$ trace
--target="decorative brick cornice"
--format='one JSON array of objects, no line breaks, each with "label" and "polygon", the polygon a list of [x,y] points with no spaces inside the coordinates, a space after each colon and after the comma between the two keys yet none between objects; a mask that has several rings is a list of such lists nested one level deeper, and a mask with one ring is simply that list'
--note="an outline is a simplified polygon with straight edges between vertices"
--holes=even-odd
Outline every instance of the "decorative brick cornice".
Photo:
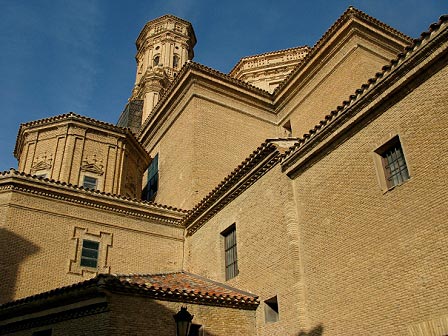
[{"label": "decorative brick cornice", "polygon": [[68,113],[64,114],[42,119],[37,120],[21,124],[17,136],[14,151],[14,157],[19,158],[20,149],[23,143],[23,135],[26,130],[44,126],[46,127],[56,125],[62,123],[72,122],[81,124],[86,128],[99,128],[102,130],[113,132],[127,138],[145,156],[149,155],[138,141],[135,135],[130,128],[124,128],[108,123],[91,118],[79,115],[72,112]]},{"label": "decorative brick cornice", "polygon": [[[288,175],[295,176],[296,172],[304,163],[299,166],[294,164],[297,160],[317,146],[319,142],[328,137],[333,130],[342,126],[368,105],[375,101],[380,95],[384,96],[381,101],[389,99],[394,101],[403,95],[402,88],[404,83],[394,88],[399,81],[408,76],[407,82],[411,81],[417,77],[417,75],[425,72],[427,67],[432,64],[443,58],[442,53],[446,57],[448,53],[448,48],[442,46],[448,39],[448,15],[443,15],[438,22],[430,25],[429,31],[422,33],[419,39],[416,39],[412,45],[405,48],[405,52],[400,54],[387,65],[383,66],[382,71],[377,73],[351,95],[348,100],[345,100],[342,104],[332,111],[312,129],[301,138],[282,159],[282,170],[289,170]],[[443,49],[437,57],[430,57],[441,47]],[[418,74],[408,75],[413,71],[418,73]],[[389,90],[388,95],[383,94]],[[374,111],[372,107],[369,111]],[[424,67],[420,66],[425,63]],[[418,82],[414,81],[414,85]]]},{"label": "decorative brick cornice", "polygon": [[191,235],[195,232],[211,218],[229,203],[253,184],[277,164],[284,155],[282,150],[279,150],[278,143],[285,149],[294,144],[297,138],[280,138],[278,139],[268,139],[260,146],[216,187],[206,196],[184,217],[183,222],[187,229],[187,234]]},{"label": "decorative brick cornice", "polygon": [[89,207],[152,220],[160,223],[178,226],[181,226],[180,220],[188,211],[164,205],[146,201],[142,201],[108,193],[86,189],[82,187],[40,177],[30,175],[11,169],[11,170],[0,173],[0,191],[15,191],[27,193],[58,200],[83,205]]}]

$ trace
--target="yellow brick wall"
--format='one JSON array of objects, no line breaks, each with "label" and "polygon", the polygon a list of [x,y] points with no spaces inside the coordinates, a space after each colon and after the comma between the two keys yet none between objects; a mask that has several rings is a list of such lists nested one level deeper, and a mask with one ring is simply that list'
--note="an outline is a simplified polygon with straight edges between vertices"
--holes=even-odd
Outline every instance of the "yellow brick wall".
[{"label": "yellow brick wall", "polygon": [[226,106],[198,97],[193,97],[185,107],[180,115],[163,136],[152,148],[147,148],[152,157],[159,152],[159,188],[155,202],[172,205],[184,209],[190,209],[197,203],[253,151],[261,142],[275,134],[275,126],[271,123],[252,117],[234,110],[232,106],[232,101],[228,101]]},{"label": "yellow brick wall", "polygon": [[[257,329],[258,335],[297,335],[304,325],[302,317],[302,300],[300,266],[296,263],[299,259],[297,228],[297,217],[292,194],[291,181],[280,172],[280,167],[276,166],[241,195],[212,218],[194,234],[186,237],[186,270],[190,272],[205,276],[260,296],[261,302],[277,295],[279,306],[280,321],[273,323],[265,323],[264,303],[257,310]],[[239,275],[226,282],[225,278],[224,239],[220,233],[234,223],[236,224],[237,247]]]},{"label": "yellow brick wall", "polygon": [[116,294],[112,294],[110,300],[112,330],[111,335],[127,335],[144,336],[148,335],[159,336],[170,336],[176,334],[174,317],[172,316],[180,310],[181,306],[187,306],[188,312],[194,316],[191,323],[203,325],[205,329],[205,335],[216,336],[225,336],[230,334],[242,336],[255,335],[255,312],[250,310],[233,309],[229,308],[191,304],[185,304],[180,302],[162,301],[134,296],[127,296]]},{"label": "yellow brick wall", "polygon": [[391,59],[396,57],[398,50],[394,52],[355,34],[341,46],[336,47],[332,52],[331,56],[326,56],[316,68],[316,72],[297,84],[300,89],[287,101],[279,114],[282,126],[286,120],[290,120],[293,136],[301,137],[311,129],[330,112],[347,99],[370,78],[374,76],[376,72],[381,71],[381,67]]},{"label": "yellow brick wall", "polygon": [[183,241],[183,228],[160,224],[148,219],[136,217],[111,211],[92,208],[85,206],[32,195],[15,192],[10,201],[0,207],[5,213],[5,219],[0,230],[0,245],[3,252],[0,265],[2,277],[7,277],[10,281],[0,281],[1,302],[27,296],[84,280],[95,275],[95,273],[74,274],[70,263],[72,259],[76,262],[76,240],[74,234],[76,228],[86,229],[88,233],[96,235],[103,233],[111,239],[106,258],[111,273],[152,273],[180,271],[182,267]]},{"label": "yellow brick wall", "polygon": [[[444,68],[427,81],[335,149],[295,179],[294,186],[298,209],[306,289],[306,307],[311,327],[322,322],[325,335],[407,335],[408,326],[431,320],[448,313],[448,303],[445,299],[448,282],[448,228],[447,223],[448,195],[446,185],[446,176],[448,137],[446,131],[448,127],[448,90],[446,84],[448,69]],[[395,134],[400,136],[410,173],[410,180],[384,194],[378,183],[373,158],[373,151]]]}]

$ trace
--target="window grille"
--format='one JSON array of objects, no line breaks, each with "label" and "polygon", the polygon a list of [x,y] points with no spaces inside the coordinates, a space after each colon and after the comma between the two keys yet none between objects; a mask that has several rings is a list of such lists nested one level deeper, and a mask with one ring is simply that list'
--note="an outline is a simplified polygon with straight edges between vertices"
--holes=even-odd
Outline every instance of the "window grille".
[{"label": "window grille", "polygon": [[387,186],[390,188],[400,184],[409,179],[409,174],[407,166],[401,145],[398,139],[392,143],[381,155],[383,159],[383,164],[385,172],[385,176],[387,181]]},{"label": "window grille", "polygon": [[231,279],[238,275],[239,271],[238,270],[237,246],[236,233],[236,229],[235,225],[233,225],[223,233],[224,238],[225,256],[225,268],[226,280]]},{"label": "window grille", "polygon": [[98,266],[99,246],[99,242],[88,240],[83,240],[82,246],[81,257],[80,265],[83,266],[95,268]]},{"label": "window grille", "polygon": [[84,176],[83,185],[83,187],[87,189],[91,189],[95,190],[97,186],[97,179],[93,177],[88,176]]}]

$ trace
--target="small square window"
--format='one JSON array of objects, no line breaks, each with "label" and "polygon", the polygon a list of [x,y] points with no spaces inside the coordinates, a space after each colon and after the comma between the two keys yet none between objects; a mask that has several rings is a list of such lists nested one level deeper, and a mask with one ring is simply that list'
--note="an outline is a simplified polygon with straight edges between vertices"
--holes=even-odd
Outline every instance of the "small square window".
[{"label": "small square window", "polygon": [[409,172],[403,150],[399,137],[396,136],[375,151],[379,158],[380,165],[381,167],[379,173],[383,189],[390,189],[406,181],[410,178]]},{"label": "small square window", "polygon": [[82,243],[82,247],[80,265],[86,267],[97,268],[98,264],[99,248],[99,242],[90,240],[83,240]]},{"label": "small square window", "polygon": [[96,190],[97,186],[97,179],[93,177],[88,176],[84,176],[83,183],[83,187],[87,189],[91,189]]},{"label": "small square window", "polygon": [[278,305],[277,296],[276,296],[264,301],[265,305],[265,319],[266,323],[271,323],[279,321],[279,309]]},{"label": "small square window", "polygon": [[225,264],[225,268],[226,280],[229,280],[237,276],[239,272],[238,267],[237,249],[236,232],[236,227],[234,223],[221,234],[224,238],[224,244]]}]

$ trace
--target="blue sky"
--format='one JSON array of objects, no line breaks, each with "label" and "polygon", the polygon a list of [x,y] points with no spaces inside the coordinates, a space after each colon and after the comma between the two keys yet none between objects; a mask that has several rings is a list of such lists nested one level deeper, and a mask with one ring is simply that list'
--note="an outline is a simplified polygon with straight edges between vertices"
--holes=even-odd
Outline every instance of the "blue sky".
[{"label": "blue sky", "polygon": [[135,40],[146,22],[165,14],[173,14],[189,21],[193,24],[198,41],[194,60],[223,72],[228,72],[241,57],[303,45],[313,45],[339,16],[351,5],[413,37],[417,37],[442,15],[448,13],[448,1],[442,0],[369,0],[362,1],[326,0],[303,1],[299,0],[216,1],[212,0],[126,0],[0,0],[0,112],[2,117],[0,127],[0,172],[18,165],[12,153],[20,123],[65,113],[71,111],[115,124],[129,96],[135,80]]}]

